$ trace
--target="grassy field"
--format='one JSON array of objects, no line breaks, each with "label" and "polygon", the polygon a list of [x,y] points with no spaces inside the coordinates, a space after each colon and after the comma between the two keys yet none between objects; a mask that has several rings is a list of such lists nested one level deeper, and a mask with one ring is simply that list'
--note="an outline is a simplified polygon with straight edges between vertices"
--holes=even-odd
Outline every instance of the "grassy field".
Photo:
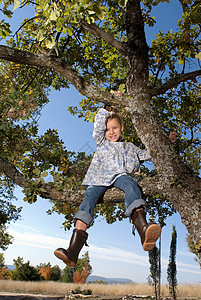
[{"label": "grassy field", "polygon": [[[70,283],[65,283],[48,281],[34,282],[27,282],[7,280],[0,280],[0,292],[29,293],[39,294],[54,295],[65,295],[78,287],[82,290],[88,289],[92,290],[92,295],[107,296],[105,295],[114,296],[137,295],[147,295],[154,296],[154,291],[152,287],[147,284],[85,284],[81,285]],[[178,285],[178,297],[183,299],[187,298],[192,299],[201,299],[201,284],[192,285],[190,284],[185,284],[181,285]],[[169,297],[169,291],[167,285],[162,285],[161,290],[161,297]]]}]

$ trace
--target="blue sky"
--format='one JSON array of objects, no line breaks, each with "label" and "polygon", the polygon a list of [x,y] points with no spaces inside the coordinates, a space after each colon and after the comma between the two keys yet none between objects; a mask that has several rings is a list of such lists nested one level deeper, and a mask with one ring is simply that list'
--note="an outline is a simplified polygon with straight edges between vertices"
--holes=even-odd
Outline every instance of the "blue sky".
[{"label": "blue sky", "polygon": [[[103,218],[96,219],[94,226],[88,230],[89,236],[88,243],[90,247],[84,247],[81,254],[89,250],[90,261],[93,269],[93,275],[97,275],[107,277],[121,277],[128,278],[136,282],[147,282],[147,278],[149,274],[148,252],[143,251],[138,234],[134,237],[131,233],[131,225],[127,219],[108,226]],[[51,206],[50,201],[39,198],[37,202],[31,205],[23,202],[23,196],[20,189],[16,188],[16,194],[18,198],[17,206],[23,206],[22,219],[9,226],[9,231],[14,237],[14,243],[4,252],[6,264],[13,264],[13,260],[19,256],[23,257],[25,262],[29,260],[35,267],[37,264],[50,262],[52,266],[57,265],[64,269],[64,264],[54,256],[53,252],[58,247],[67,247],[72,230],[65,233],[61,225],[64,220],[64,216],[55,214],[50,216],[45,213]],[[44,107],[39,123],[39,129],[41,134],[49,128],[53,128],[58,129],[59,134],[68,150],[78,151],[82,150],[88,146],[95,150],[96,147],[92,137],[93,124],[84,122],[76,117],[71,116],[67,109],[67,105],[76,105],[82,97],[78,93],[73,87],[69,90],[51,91],[50,98],[50,103]],[[181,222],[179,214],[175,214],[167,220],[167,226],[163,229],[162,236],[162,283],[166,283],[169,252],[172,230],[172,226],[175,225],[177,232],[177,278],[179,283],[199,283],[201,272],[198,263],[194,262],[193,256],[188,250],[187,245],[185,240],[187,232],[184,226]],[[178,2],[173,0],[172,3],[174,9],[169,11],[169,6],[159,6],[155,14],[159,20],[155,28],[162,31],[169,30],[176,24],[175,19],[181,11],[178,5]],[[15,10],[16,20],[19,20],[20,10]],[[148,40],[153,39],[153,34],[148,31]]]}]

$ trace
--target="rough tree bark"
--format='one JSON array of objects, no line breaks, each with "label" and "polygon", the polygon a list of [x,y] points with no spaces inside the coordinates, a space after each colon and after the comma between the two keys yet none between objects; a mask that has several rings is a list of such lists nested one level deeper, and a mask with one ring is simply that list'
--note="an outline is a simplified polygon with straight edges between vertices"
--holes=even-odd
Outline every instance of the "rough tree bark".
[{"label": "rough tree bark", "polygon": [[[188,231],[193,237],[195,242],[199,245],[201,238],[201,180],[180,158],[176,153],[173,146],[164,132],[159,125],[153,109],[150,102],[152,96],[161,94],[183,81],[194,78],[201,74],[201,70],[192,72],[178,76],[168,81],[159,87],[150,87],[148,84],[148,49],[145,38],[144,27],[140,6],[140,1],[130,0],[127,3],[126,24],[127,42],[122,44],[106,34],[95,25],[90,25],[85,22],[83,24],[84,29],[100,37],[118,49],[121,53],[127,57],[129,67],[129,71],[127,81],[127,87],[129,98],[124,96],[115,96],[108,92],[100,90],[84,80],[81,75],[59,57],[51,55],[41,54],[36,54],[9,48],[5,46],[0,46],[0,58],[20,64],[32,65],[44,68],[51,68],[62,75],[71,82],[80,93],[91,99],[104,103],[109,102],[114,105],[117,104],[126,110],[132,116],[132,121],[139,136],[153,158],[154,165],[157,171],[157,175],[153,177],[145,178],[139,183],[145,195],[157,193],[161,194],[173,204],[176,210],[180,213],[182,221]],[[57,191],[47,184],[43,184],[40,194],[41,197],[51,199],[57,201],[67,201],[69,204],[74,203],[80,203],[83,196],[83,191],[74,192],[66,191]],[[28,181],[14,166],[0,158],[0,171],[4,173],[20,186],[25,187]],[[114,189],[107,192],[104,199],[107,201],[113,201],[117,199],[122,199],[123,194]]]},{"label": "rough tree bark", "polygon": [[200,242],[201,227],[201,223],[200,219],[201,215],[201,196],[200,191],[201,185],[201,181],[180,159],[174,150],[158,123],[150,103],[151,94],[149,90],[148,81],[148,49],[145,38],[143,20],[140,11],[140,1],[130,0],[127,5],[127,42],[129,49],[128,54],[129,72],[127,80],[127,86],[128,92],[132,99],[128,110],[131,114],[133,123],[138,134],[148,150],[149,150],[155,166],[157,170],[158,181],[155,188],[158,192],[163,194],[169,201],[173,203],[176,210],[180,213],[182,221],[198,243]]}]

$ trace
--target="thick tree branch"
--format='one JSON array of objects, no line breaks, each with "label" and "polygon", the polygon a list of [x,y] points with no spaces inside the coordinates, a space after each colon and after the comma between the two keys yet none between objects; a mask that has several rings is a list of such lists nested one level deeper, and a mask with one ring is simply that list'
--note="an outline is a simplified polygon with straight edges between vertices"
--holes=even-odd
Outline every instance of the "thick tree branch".
[{"label": "thick tree branch", "polygon": [[160,86],[156,87],[153,88],[150,92],[152,96],[156,96],[162,94],[163,94],[168,90],[175,87],[182,82],[184,82],[188,80],[195,80],[197,76],[200,76],[201,74],[201,70],[198,70],[194,71],[184,74],[183,73],[176,76],[172,79],[167,81],[167,82]]},{"label": "thick tree branch", "polygon": [[[152,177],[147,177],[141,180],[138,184],[141,188],[144,195],[155,194],[160,193],[168,199],[175,199],[175,194],[177,195],[177,199],[174,203],[176,210],[178,205],[180,205],[183,195],[183,193],[178,193],[178,184],[180,183],[169,184],[160,176],[156,176]],[[41,197],[45,199],[50,199],[50,200],[66,202],[70,205],[78,205],[82,202],[84,195],[84,189],[75,191],[69,190],[57,190],[56,187],[52,186],[52,181],[51,184],[47,183],[41,184],[38,188],[37,194]],[[18,171],[16,167],[8,161],[0,157],[0,171],[4,173],[8,177],[12,180],[13,183],[23,188],[25,188],[32,184],[22,173]],[[102,201],[116,203],[124,200],[124,193],[117,188],[114,188],[107,190]],[[196,195],[200,194],[201,188],[201,179],[197,177],[195,178],[192,177],[188,179],[186,176],[185,182],[186,186],[189,186],[189,190],[188,194],[190,195],[190,190],[192,185],[194,185],[194,194]]]},{"label": "thick tree branch", "polygon": [[24,175],[17,170],[17,168],[8,161],[0,157],[0,171],[3,173],[12,180],[14,184],[19,185],[21,187],[26,187],[28,183],[29,185],[29,181],[28,179],[24,177]]},{"label": "thick tree branch", "polygon": [[[73,204],[79,205],[82,202],[84,194],[84,190],[79,190],[75,191],[69,190],[59,190],[59,191],[54,187],[52,185],[52,181],[51,184],[47,183],[41,184],[37,191],[39,196],[45,199],[50,199],[50,200],[66,202],[70,205]],[[0,172],[4,173],[7,177],[9,177],[12,182],[22,188],[26,188],[32,184],[32,182],[25,177],[15,166],[8,161],[0,157]],[[108,190],[104,197],[104,201],[108,202],[112,202],[123,201],[124,197],[124,193],[121,191],[115,188],[115,189]]]},{"label": "thick tree branch", "polygon": [[[52,186],[52,181],[51,184],[47,183],[41,184],[38,190],[38,195],[43,198],[52,200],[66,202],[70,205],[78,205],[82,202],[84,195],[84,189],[75,191],[69,190],[58,190]],[[13,183],[23,188],[25,188],[32,184],[15,166],[8,161],[0,157],[0,171],[10,178]],[[106,202],[111,202],[115,203],[124,200],[124,193],[116,188],[112,188],[107,191],[104,196],[103,201]],[[147,190],[150,194],[150,180],[149,183],[149,187],[142,182],[142,187],[144,194]],[[151,177],[151,181],[153,181],[152,187],[156,187],[156,181]]]},{"label": "thick tree branch", "polygon": [[117,96],[107,91],[103,91],[89,82],[84,79],[81,75],[62,59],[56,56],[43,54],[37,54],[29,52],[11,48],[0,44],[0,59],[3,59],[7,61],[11,61],[20,64],[32,66],[37,66],[42,68],[46,68],[53,69],[60,74],[70,81],[73,86],[79,91],[79,93],[97,102],[104,103],[110,103],[114,105],[120,105],[129,106],[129,99],[124,96]]},{"label": "thick tree branch", "polygon": [[87,31],[91,33],[96,36],[100,37],[102,39],[107,43],[113,46],[114,47],[119,51],[124,54],[125,54],[126,50],[123,45],[122,43],[117,40],[112,36],[109,34],[104,30],[98,27],[95,23],[89,24],[84,20],[81,23],[83,28]]}]

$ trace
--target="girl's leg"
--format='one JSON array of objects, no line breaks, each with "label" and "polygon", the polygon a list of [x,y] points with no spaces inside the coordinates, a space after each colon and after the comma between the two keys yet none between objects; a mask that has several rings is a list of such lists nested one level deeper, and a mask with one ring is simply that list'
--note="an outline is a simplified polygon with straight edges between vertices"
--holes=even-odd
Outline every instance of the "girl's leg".
[{"label": "girl's leg", "polygon": [[87,229],[87,224],[80,220],[76,220],[75,227],[77,230],[81,230],[86,231]]},{"label": "girl's leg", "polygon": [[123,175],[119,177],[118,177],[114,184],[114,186],[118,188],[123,191],[124,191],[125,195],[125,201],[126,211],[126,215],[130,217],[134,209],[136,209],[143,206],[145,208],[147,204],[146,203],[142,198],[140,190],[135,181],[128,175]]},{"label": "girl's leg", "polygon": [[84,199],[78,210],[74,217],[75,221],[75,228],[72,235],[68,249],[58,248],[54,253],[56,257],[60,259],[69,266],[74,267],[76,266],[77,260],[80,252],[82,248],[86,242],[88,235],[86,231],[87,228],[91,223],[93,219],[94,208],[99,198],[103,195],[107,188],[108,187],[94,186],[89,186],[86,190]]},{"label": "girl's leg", "polygon": [[[107,187],[105,186],[96,186],[92,185],[87,187],[83,201],[80,206],[78,211],[77,212],[74,216],[76,227],[77,229],[77,226],[83,228],[82,230],[86,230],[88,226],[89,227],[93,220],[94,209],[100,197],[103,196],[103,195],[107,189]],[[83,223],[85,223],[86,226],[85,227]],[[77,222],[80,221],[82,222]]]},{"label": "girl's leg", "polygon": [[161,233],[161,228],[158,224],[152,223],[148,224],[146,220],[146,211],[145,213],[146,202],[141,198],[141,194],[139,189],[136,183],[129,175],[123,175],[117,179],[114,185],[119,188],[125,192],[125,198],[126,214],[130,217],[140,236],[142,245],[145,251],[149,251],[153,249],[157,240]]},{"label": "girl's leg", "polygon": [[161,232],[161,227],[157,224],[153,222],[148,224],[146,220],[146,213],[142,206],[141,208],[135,209],[134,210],[131,216],[132,223],[133,223],[137,230],[140,236],[142,245],[144,250],[147,251],[149,251],[153,249],[155,245],[157,240],[160,236]]},{"label": "girl's leg", "polygon": [[79,229],[74,229],[70,241],[68,249],[60,248],[59,248],[54,251],[54,255],[61,260],[67,265],[71,267],[75,268],[78,258],[78,256],[85,243],[86,246],[86,241],[88,237],[88,235],[86,231]]}]

